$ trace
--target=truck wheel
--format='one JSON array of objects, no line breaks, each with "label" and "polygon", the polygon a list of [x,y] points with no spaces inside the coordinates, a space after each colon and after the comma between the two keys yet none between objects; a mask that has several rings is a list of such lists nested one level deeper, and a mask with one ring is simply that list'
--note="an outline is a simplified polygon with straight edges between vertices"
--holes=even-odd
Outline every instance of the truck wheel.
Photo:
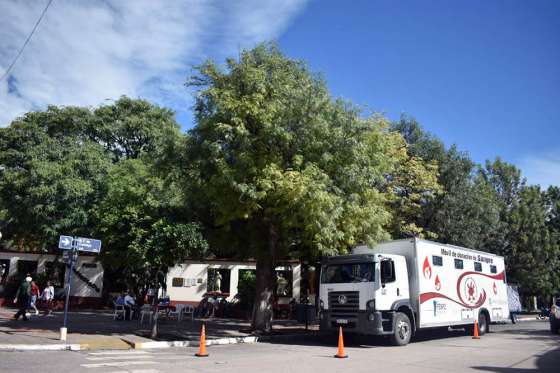
[{"label": "truck wheel", "polygon": [[489,330],[489,326],[488,319],[485,313],[481,313],[480,315],[479,313],[478,327],[479,325],[479,335],[483,335],[487,333]]},{"label": "truck wheel", "polygon": [[557,334],[560,328],[560,320],[555,318],[554,316],[551,316],[549,320],[550,324],[550,329],[551,333],[556,334]]},{"label": "truck wheel", "polygon": [[394,325],[395,325],[393,333],[391,336],[391,344],[398,346],[403,346],[409,343],[412,333],[411,323],[409,317],[405,314],[398,311],[395,315]]}]

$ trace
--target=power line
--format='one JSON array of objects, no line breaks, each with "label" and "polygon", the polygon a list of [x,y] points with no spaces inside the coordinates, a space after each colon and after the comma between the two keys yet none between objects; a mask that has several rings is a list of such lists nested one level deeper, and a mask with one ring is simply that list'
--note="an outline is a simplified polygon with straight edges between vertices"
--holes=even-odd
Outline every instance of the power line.
[{"label": "power line", "polygon": [[18,53],[14,59],[0,79],[0,83],[2,81],[8,76],[12,69],[15,64],[23,52],[28,43],[35,32],[47,11],[51,4],[54,0],[49,0],[49,1],[38,19],[33,28],[31,32],[28,36]]}]

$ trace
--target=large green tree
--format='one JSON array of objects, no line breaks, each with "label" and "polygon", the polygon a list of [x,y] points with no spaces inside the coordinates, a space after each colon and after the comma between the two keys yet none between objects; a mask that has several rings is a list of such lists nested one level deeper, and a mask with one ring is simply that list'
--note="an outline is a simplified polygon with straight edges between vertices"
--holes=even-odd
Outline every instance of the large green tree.
[{"label": "large green tree", "polygon": [[423,130],[419,123],[414,118],[403,115],[398,122],[392,123],[392,130],[397,131],[402,135],[408,145],[407,149],[411,157],[420,159],[428,164],[435,163],[438,167],[437,181],[441,188],[441,192],[433,194],[432,198],[424,200],[420,206],[422,210],[414,216],[415,225],[424,229],[428,237],[436,238],[439,242],[458,245],[478,249],[487,249],[486,244],[489,238],[502,229],[496,195],[493,188],[477,174],[475,164],[465,152],[461,152],[454,145],[446,149],[442,141]]},{"label": "large green tree", "polygon": [[388,148],[392,145],[384,128],[374,119],[363,119],[353,106],[331,98],[323,80],[309,72],[303,63],[285,58],[275,46],[261,45],[252,50],[242,52],[238,60],[228,59],[224,70],[212,62],[202,65],[188,84],[197,88],[195,109],[196,125],[190,133],[186,168],[193,193],[206,203],[207,225],[222,232],[222,246],[238,245],[237,252],[256,257],[257,263],[256,295],[252,318],[252,328],[267,331],[271,329],[272,301],[275,279],[275,265],[279,259],[304,253],[334,254],[360,242],[373,243],[387,236],[384,227],[391,217],[385,206],[386,199],[379,189],[386,181],[385,176],[392,166]]},{"label": "large green tree", "polygon": [[155,275],[159,272],[166,272],[168,268],[190,257],[200,257],[205,253],[207,245],[200,231],[198,224],[189,221],[185,214],[183,200],[181,193],[176,184],[163,177],[155,170],[150,162],[141,158],[125,160],[116,165],[108,175],[107,194],[95,210],[96,224],[95,235],[104,239],[104,248],[102,255],[105,269],[118,274],[120,279],[126,281],[127,287],[143,297],[150,286],[154,286],[157,279]]},{"label": "large green tree", "polygon": [[104,241],[101,256],[108,277],[115,272],[137,291],[146,288],[145,278],[151,280],[154,276],[144,276],[147,271],[163,270],[190,255],[196,255],[205,250],[206,245],[199,231],[198,225],[190,220],[185,194],[176,187],[178,163],[177,150],[183,139],[172,112],[144,101],[123,97],[116,101],[93,109],[74,107],[50,107],[44,111],[28,113],[0,131],[0,227],[4,236],[2,243],[15,245],[21,249],[55,249],[59,234],[93,236]]},{"label": "large green tree", "polygon": [[553,219],[551,214],[552,208],[551,198],[547,198],[547,194],[541,191],[539,186],[528,186],[519,169],[515,166],[497,158],[493,162],[487,161],[485,167],[480,169],[480,176],[493,190],[497,200],[502,230],[489,237],[487,243],[488,250],[504,256],[506,260],[509,282],[518,283],[523,294],[528,295],[551,296],[559,289],[558,274],[560,268],[558,239],[550,225]]},{"label": "large green tree", "polygon": [[100,144],[84,140],[83,131],[92,116],[87,109],[50,107],[47,111],[29,113],[13,122],[9,127],[0,129],[0,199],[4,217],[1,228],[5,238],[4,244],[13,245],[20,249],[45,250],[54,246],[59,234],[81,235],[90,233],[92,226],[91,209],[105,192],[105,178],[111,165],[110,159]]}]

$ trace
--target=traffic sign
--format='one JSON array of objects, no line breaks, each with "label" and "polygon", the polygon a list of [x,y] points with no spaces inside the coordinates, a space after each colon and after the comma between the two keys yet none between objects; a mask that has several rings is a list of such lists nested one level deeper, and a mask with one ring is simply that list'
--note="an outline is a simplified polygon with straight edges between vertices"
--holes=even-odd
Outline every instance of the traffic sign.
[{"label": "traffic sign", "polygon": [[59,243],[58,247],[61,249],[65,250],[69,250],[73,248],[72,247],[73,238],[74,237],[61,235],[59,239]]},{"label": "traffic sign", "polygon": [[88,238],[77,237],[75,240],[75,248],[76,248],[80,251],[99,253],[101,249],[101,241],[99,240]]}]

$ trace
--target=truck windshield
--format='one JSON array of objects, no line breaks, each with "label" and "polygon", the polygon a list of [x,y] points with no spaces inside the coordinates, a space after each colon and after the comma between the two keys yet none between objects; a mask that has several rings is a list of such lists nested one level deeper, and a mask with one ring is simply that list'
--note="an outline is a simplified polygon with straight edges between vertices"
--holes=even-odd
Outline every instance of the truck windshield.
[{"label": "truck windshield", "polygon": [[337,264],[332,264],[323,266],[322,270],[321,283],[340,283],[363,282],[370,282],[374,281],[374,263],[370,262],[371,263],[359,263]]}]

